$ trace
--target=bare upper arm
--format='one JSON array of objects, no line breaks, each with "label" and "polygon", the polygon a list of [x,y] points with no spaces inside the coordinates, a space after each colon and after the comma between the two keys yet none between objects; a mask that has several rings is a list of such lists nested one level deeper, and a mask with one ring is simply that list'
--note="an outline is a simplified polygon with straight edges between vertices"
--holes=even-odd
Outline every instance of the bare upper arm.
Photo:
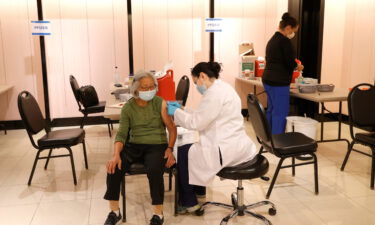
[{"label": "bare upper arm", "polygon": [[174,122],[171,117],[171,116],[168,115],[167,110],[167,104],[165,100],[163,100],[161,109],[161,113],[162,119],[165,125],[168,129],[173,128],[175,128],[175,126]]}]

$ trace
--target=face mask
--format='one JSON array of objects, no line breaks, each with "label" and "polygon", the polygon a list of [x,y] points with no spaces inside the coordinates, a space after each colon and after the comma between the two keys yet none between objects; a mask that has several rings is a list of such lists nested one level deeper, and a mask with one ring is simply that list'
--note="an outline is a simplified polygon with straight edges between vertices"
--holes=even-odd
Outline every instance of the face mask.
[{"label": "face mask", "polygon": [[153,99],[156,93],[156,89],[149,91],[139,91],[139,98],[140,98],[145,101],[149,101]]},{"label": "face mask", "polygon": [[286,36],[290,39],[294,38],[295,34],[295,32],[293,32],[290,34]]},{"label": "face mask", "polygon": [[199,92],[203,95],[207,90],[206,86],[204,84],[202,85],[196,85],[196,87],[198,91]]}]

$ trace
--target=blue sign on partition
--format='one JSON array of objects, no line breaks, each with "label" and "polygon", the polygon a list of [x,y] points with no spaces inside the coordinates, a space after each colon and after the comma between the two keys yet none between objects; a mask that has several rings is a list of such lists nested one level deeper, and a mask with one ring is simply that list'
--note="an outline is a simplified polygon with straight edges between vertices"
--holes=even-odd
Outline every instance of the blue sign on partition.
[{"label": "blue sign on partition", "polygon": [[221,18],[206,18],[205,21],[205,32],[222,32],[223,28],[223,19]]},{"label": "blue sign on partition", "polygon": [[31,21],[31,27],[32,25],[31,31],[32,29],[32,35],[36,35],[40,36],[51,35],[51,25],[50,21]]}]

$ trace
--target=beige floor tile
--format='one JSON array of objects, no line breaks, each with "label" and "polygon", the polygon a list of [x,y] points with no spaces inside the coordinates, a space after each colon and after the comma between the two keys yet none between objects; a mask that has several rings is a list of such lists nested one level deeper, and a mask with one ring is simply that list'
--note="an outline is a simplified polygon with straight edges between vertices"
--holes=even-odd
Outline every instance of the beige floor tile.
[{"label": "beige floor tile", "polygon": [[5,225],[29,225],[33,217],[38,206],[38,204],[32,204],[28,205],[24,205],[10,206],[0,207],[0,224]]},{"label": "beige floor tile", "polygon": [[310,201],[304,205],[309,208],[317,215],[327,224],[340,224],[344,225],[363,224],[375,224],[375,215],[369,212],[357,204],[353,201],[347,198],[337,198],[336,200],[324,201]]},{"label": "beige floor tile", "polygon": [[43,225],[47,224],[62,225],[84,225],[88,224],[90,207],[91,201],[89,200],[76,200],[74,201],[53,202],[45,203],[41,203],[38,208],[36,213],[30,225]]},{"label": "beige floor tile", "polygon": [[16,185],[18,186],[14,186],[0,187],[0,206],[24,205],[29,204],[35,204],[40,202],[44,191],[45,186],[41,185],[35,185],[31,186],[23,185]]},{"label": "beige floor tile", "polygon": [[375,196],[368,196],[364,197],[355,197],[351,198],[352,201],[360,205],[364,208],[371,212],[371,213],[375,214]]},{"label": "beige floor tile", "polygon": [[73,182],[59,181],[52,182],[45,188],[44,193],[41,200],[41,203],[54,202],[65,201],[78,200],[91,199],[92,190],[93,186],[93,181],[91,180],[81,180],[76,184],[78,185],[74,185]]}]

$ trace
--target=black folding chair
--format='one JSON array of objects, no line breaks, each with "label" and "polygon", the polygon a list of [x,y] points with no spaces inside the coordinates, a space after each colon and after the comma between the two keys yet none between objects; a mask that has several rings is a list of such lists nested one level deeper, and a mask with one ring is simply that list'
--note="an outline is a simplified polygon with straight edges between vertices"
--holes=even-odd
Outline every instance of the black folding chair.
[{"label": "black folding chair", "polygon": [[[78,105],[79,109],[80,112],[84,115],[81,122],[80,128],[84,127],[85,120],[88,116],[88,114],[103,113],[105,110],[106,101],[101,101],[96,105],[85,107],[84,106],[80,101],[79,92],[78,93],[79,87],[78,83],[77,81],[73,75],[70,75],[70,82],[73,93]],[[109,136],[111,137],[111,128],[113,131],[113,125],[111,120],[103,117],[106,120],[108,127]]]},{"label": "black folding chair", "polygon": [[[275,172],[270,186],[266,195],[267,200],[270,196],[280,169],[287,168],[292,168],[292,174],[295,175],[295,167],[310,164],[314,164],[315,192],[317,195],[319,191],[318,186],[318,171],[317,158],[315,154],[317,147],[317,142],[301,133],[295,132],[290,132],[276,135],[272,135],[270,129],[264,110],[257,97],[253,94],[249,94],[247,100],[248,104],[249,116],[251,123],[259,142],[261,143],[263,148],[280,159]],[[295,157],[302,155],[310,155],[313,157],[312,161],[301,163],[295,163]],[[292,158],[292,165],[281,166],[286,158]]]},{"label": "black folding chair", "polygon": [[[342,172],[344,170],[350,154],[352,150],[372,158],[372,162],[370,184],[371,189],[374,189],[375,165],[375,134],[374,130],[375,126],[375,87],[371,84],[366,83],[362,83],[353,87],[348,96],[348,107],[350,127],[350,132],[352,139],[352,141],[349,147],[341,168]],[[354,144],[361,144],[369,147],[372,151],[372,155],[355,149],[353,149]],[[364,128],[367,127],[372,128],[372,132],[362,132],[354,133],[354,127]]]},{"label": "black folding chair", "polygon": [[[30,185],[33,177],[38,160],[42,159],[46,159],[46,161],[44,169],[47,169],[50,158],[65,157],[70,157],[74,183],[76,186],[77,182],[74,163],[73,154],[71,147],[76,145],[82,142],[86,169],[88,169],[87,157],[85,143],[85,134],[84,130],[79,128],[73,129],[68,129],[51,131],[50,126],[47,124],[35,99],[28,91],[23,91],[18,96],[18,106],[19,112],[33,147],[38,150],[36,155],[31,173],[27,184]],[[52,155],[52,151],[58,148],[66,148],[70,154],[58,155]],[[46,134],[35,143],[33,136],[44,129]],[[43,151],[49,149],[48,157],[41,157],[40,155]]]},{"label": "black folding chair", "polygon": [[186,103],[188,96],[190,86],[190,82],[188,77],[185,74],[180,80],[177,87],[176,92],[176,100],[182,102],[181,105],[184,106],[186,105]]}]

